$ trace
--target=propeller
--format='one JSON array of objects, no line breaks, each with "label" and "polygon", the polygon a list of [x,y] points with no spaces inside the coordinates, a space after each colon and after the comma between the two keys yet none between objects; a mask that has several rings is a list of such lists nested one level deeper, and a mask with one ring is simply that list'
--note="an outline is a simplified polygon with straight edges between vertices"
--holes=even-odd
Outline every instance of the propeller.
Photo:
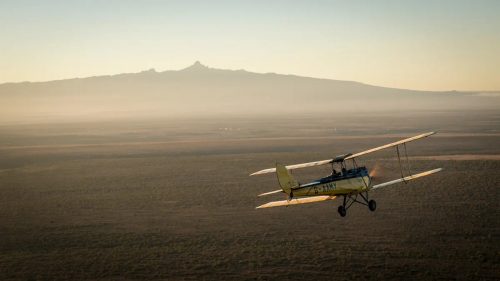
[{"label": "propeller", "polygon": [[375,179],[380,178],[383,172],[383,168],[382,165],[379,164],[379,162],[376,162],[372,169],[370,170],[369,175],[371,179]]}]

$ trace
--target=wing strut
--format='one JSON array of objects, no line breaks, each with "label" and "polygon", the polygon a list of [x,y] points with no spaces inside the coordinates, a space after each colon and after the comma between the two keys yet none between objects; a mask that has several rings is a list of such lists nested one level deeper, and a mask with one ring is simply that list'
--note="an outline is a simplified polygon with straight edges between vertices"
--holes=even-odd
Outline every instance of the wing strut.
[{"label": "wing strut", "polygon": [[412,176],[410,163],[407,152],[406,143],[402,144],[404,145],[406,160],[407,160],[407,164],[408,172],[411,177],[411,174]]},{"label": "wing strut", "polygon": [[[398,159],[399,166],[400,168],[401,178],[403,181],[406,185],[407,181],[403,179],[406,179],[405,178],[403,170],[403,165],[401,161],[401,154],[399,149],[399,145],[395,145]],[[407,151],[406,143],[403,143],[404,150],[406,161],[406,167],[408,172],[408,176],[412,176],[410,163]]]},{"label": "wing strut", "polygon": [[[397,145],[396,144],[396,148],[398,160],[399,165],[401,174],[401,178],[404,180],[404,175],[402,166],[400,157],[399,146]],[[406,183],[406,181],[403,182]]]}]

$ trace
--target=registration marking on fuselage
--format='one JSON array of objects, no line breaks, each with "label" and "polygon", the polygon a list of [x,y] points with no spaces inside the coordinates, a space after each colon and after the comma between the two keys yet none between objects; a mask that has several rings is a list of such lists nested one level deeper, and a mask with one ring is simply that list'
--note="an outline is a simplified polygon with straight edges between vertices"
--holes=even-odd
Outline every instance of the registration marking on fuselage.
[{"label": "registration marking on fuselage", "polygon": [[328,183],[314,186],[314,193],[317,194],[332,191],[336,189],[336,183],[334,182],[330,182]]}]

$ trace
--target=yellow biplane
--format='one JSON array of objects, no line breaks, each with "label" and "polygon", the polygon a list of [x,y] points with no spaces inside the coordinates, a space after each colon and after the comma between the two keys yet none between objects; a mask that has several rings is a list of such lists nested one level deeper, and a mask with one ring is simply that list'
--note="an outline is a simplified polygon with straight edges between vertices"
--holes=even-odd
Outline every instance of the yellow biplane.
[{"label": "yellow biplane", "polygon": [[[399,183],[406,183],[409,181],[436,173],[443,169],[440,168],[415,174],[411,173],[406,147],[406,143],[427,137],[436,133],[434,132],[429,132],[412,137],[364,151],[358,153],[341,155],[331,159],[285,166],[277,163],[275,168],[265,169],[251,174],[250,176],[271,173],[276,173],[281,189],[261,194],[257,196],[264,196],[277,193],[284,193],[288,196],[287,200],[269,202],[256,208],[265,208],[282,206],[286,206],[332,200],[339,196],[343,196],[343,203],[338,208],[339,213],[343,218],[346,214],[348,209],[355,203],[366,205],[371,211],[375,211],[376,207],[376,200],[369,200],[368,193],[369,191]],[[356,158],[377,151],[395,146],[401,173],[401,178],[387,182],[374,185],[372,183],[372,177],[369,173],[367,167],[357,165]],[[291,170],[329,164],[332,166],[332,173],[328,176],[305,184],[301,184],[291,175]],[[407,164],[407,171],[408,175],[404,175],[403,168],[401,161],[402,156],[400,150],[400,146],[403,146]],[[348,160],[352,161],[348,168]]]}]

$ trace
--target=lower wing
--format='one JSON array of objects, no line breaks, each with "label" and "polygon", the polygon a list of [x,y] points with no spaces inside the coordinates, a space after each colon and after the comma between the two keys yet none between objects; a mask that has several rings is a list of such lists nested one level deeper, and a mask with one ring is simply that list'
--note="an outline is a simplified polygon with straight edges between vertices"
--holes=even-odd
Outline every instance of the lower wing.
[{"label": "lower wing", "polygon": [[264,204],[257,207],[255,208],[266,208],[284,206],[294,205],[319,202],[328,200],[332,200],[336,198],[336,196],[329,196],[326,195],[322,196],[316,196],[301,198],[293,199],[289,200],[275,201]]},{"label": "lower wing", "polygon": [[375,185],[371,187],[371,190],[392,185],[397,183],[404,182],[416,179],[422,177],[430,175],[438,172],[442,170],[442,168],[437,168],[439,169],[436,169],[428,171],[413,175],[398,179],[383,183]]}]

